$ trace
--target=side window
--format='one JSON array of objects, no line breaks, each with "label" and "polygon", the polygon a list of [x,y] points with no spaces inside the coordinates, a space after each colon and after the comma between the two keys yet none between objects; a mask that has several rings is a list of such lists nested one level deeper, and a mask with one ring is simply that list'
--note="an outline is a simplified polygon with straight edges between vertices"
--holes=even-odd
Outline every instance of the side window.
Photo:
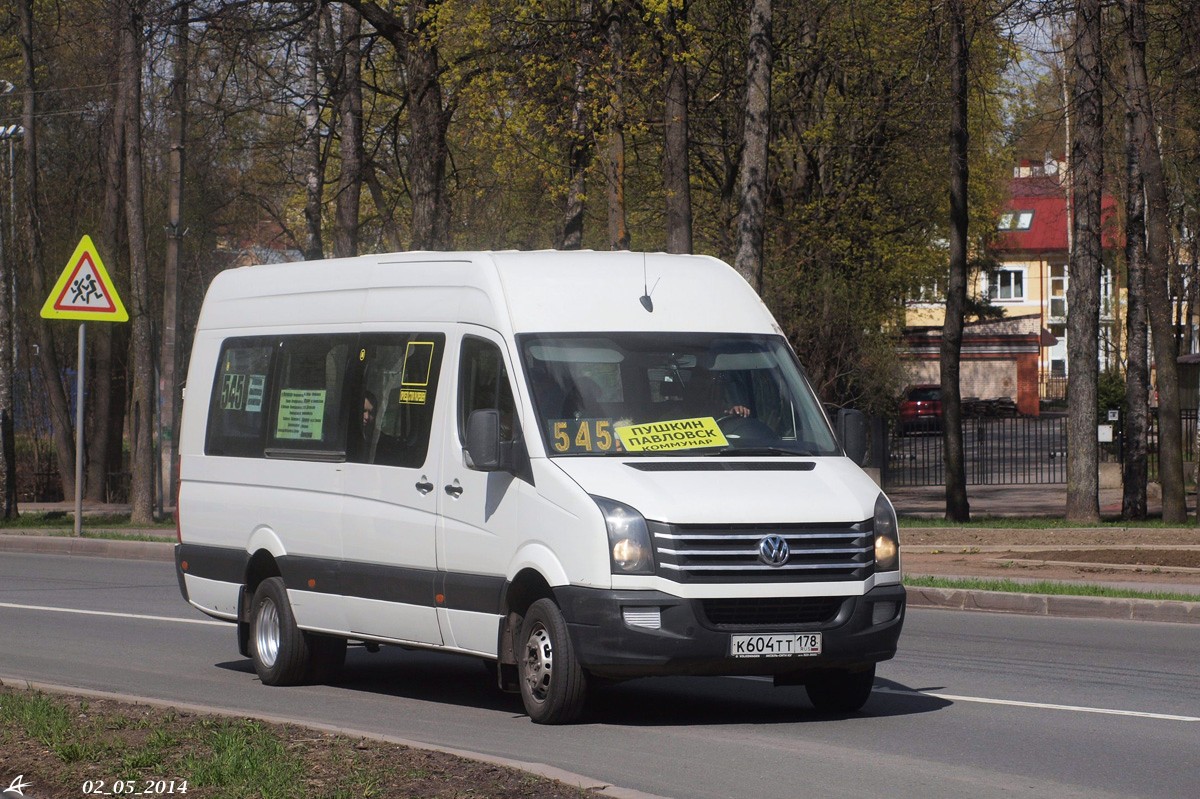
[{"label": "side window", "polygon": [[209,455],[247,457],[262,457],[268,405],[266,400],[274,340],[261,339],[235,339],[224,342],[215,376],[209,414],[205,451]]},{"label": "side window", "polygon": [[356,357],[362,364],[361,420],[349,436],[348,459],[356,462],[415,468],[424,464],[428,450],[438,379],[445,343],[445,335],[438,333],[366,335],[360,339]]},{"label": "side window", "polygon": [[320,336],[289,336],[281,341],[275,384],[271,395],[273,403],[271,425],[268,431],[268,455],[286,457],[298,450],[319,452],[327,457],[335,455],[340,458],[346,449],[346,426],[348,415],[344,401],[346,390],[346,374],[351,350],[357,339],[352,336]]},{"label": "side window", "polygon": [[515,439],[515,406],[509,380],[502,355],[498,347],[490,341],[470,336],[463,339],[459,372],[458,422],[460,439],[465,446],[466,423],[472,411],[483,409],[498,409],[500,413],[502,438],[507,441]]}]

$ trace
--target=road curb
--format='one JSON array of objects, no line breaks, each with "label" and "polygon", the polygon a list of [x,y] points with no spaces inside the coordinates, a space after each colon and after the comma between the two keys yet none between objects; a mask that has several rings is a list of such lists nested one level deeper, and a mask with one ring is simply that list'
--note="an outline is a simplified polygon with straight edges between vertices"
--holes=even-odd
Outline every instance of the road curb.
[{"label": "road curb", "polygon": [[908,586],[907,601],[909,607],[946,609],[1063,617],[1128,620],[1200,624],[1200,602],[1142,599],[1050,595]]},{"label": "road curb", "polygon": [[250,711],[243,711],[151,698],[119,693],[36,682],[21,678],[0,675],[0,685],[21,689],[57,694],[105,699],[130,704],[185,711],[190,713],[240,719],[253,719],[273,724],[292,725],[343,736],[404,746],[416,750],[439,752],[471,760],[510,768],[560,782],[583,790],[600,797],[613,797],[617,799],[667,799],[661,796],[613,785],[609,783],[545,764],[523,761],[351,728]]},{"label": "road curb", "polygon": [[153,542],[52,536],[0,535],[0,551],[48,554],[119,558],[135,560],[170,561],[174,559],[172,542]]}]

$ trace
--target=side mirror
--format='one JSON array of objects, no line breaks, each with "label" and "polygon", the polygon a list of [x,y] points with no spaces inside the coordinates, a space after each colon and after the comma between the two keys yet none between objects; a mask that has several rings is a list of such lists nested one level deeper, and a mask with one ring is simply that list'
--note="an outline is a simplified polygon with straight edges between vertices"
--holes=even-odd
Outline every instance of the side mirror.
[{"label": "side mirror", "polygon": [[860,466],[864,464],[869,450],[869,439],[867,421],[866,416],[859,410],[842,408],[838,411],[836,424],[838,437],[848,457]]},{"label": "side mirror", "polygon": [[500,437],[500,418],[499,411],[495,409],[480,409],[472,412],[468,419],[466,434],[466,449],[475,470],[490,472],[504,470]]}]

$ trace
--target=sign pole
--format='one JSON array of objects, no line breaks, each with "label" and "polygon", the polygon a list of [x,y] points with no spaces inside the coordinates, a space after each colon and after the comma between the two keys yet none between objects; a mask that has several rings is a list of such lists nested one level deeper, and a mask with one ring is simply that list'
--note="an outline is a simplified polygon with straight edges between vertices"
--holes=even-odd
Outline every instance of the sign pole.
[{"label": "sign pole", "polygon": [[79,327],[78,340],[78,353],[76,399],[76,446],[75,469],[75,513],[74,536],[79,538],[82,528],[84,436],[84,373],[86,357],[86,322],[81,322]]}]

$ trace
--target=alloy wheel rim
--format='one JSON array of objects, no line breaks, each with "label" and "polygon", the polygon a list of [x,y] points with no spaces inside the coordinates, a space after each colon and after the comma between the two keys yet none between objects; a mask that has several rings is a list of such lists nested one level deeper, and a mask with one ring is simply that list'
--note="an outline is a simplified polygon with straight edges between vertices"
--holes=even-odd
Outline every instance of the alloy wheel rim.
[{"label": "alloy wheel rim", "polygon": [[256,649],[262,663],[269,668],[275,664],[280,646],[280,624],[278,610],[274,602],[268,599],[260,605],[256,624]]}]

